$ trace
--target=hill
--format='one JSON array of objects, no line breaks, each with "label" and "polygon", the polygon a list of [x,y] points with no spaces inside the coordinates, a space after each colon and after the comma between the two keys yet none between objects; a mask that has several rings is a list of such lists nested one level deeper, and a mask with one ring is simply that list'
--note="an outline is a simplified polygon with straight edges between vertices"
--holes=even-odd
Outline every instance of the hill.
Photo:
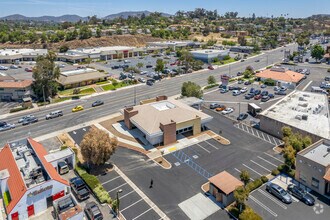
[{"label": "hill", "polygon": [[[130,11],[122,12],[115,14],[111,14],[107,16],[104,17],[104,19],[109,19],[109,20],[122,17],[126,19],[128,16],[137,17],[142,16],[140,15],[145,14],[146,16],[151,14],[153,12],[148,11],[144,10],[146,11]],[[166,17],[170,17],[172,15],[165,13],[161,13],[162,16]]]},{"label": "hill", "polygon": [[2,20],[21,21],[30,21],[49,22],[62,22],[66,21],[71,22],[77,22],[80,20],[84,21],[87,20],[87,17],[81,17],[77,15],[71,15],[53,16],[48,16],[32,17],[28,17],[18,14],[13,14],[15,15],[11,15],[0,18]]}]

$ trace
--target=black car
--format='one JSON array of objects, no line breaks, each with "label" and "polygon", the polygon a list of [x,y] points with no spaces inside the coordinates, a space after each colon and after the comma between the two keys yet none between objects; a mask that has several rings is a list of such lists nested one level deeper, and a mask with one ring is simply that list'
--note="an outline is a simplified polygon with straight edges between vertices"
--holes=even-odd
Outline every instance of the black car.
[{"label": "black car", "polygon": [[72,191],[76,194],[78,199],[81,200],[89,199],[90,195],[89,191],[85,183],[82,179],[78,177],[74,177],[69,180]]},{"label": "black car", "polygon": [[254,93],[251,93],[247,94],[243,97],[246,97],[244,98],[248,100],[254,97]]},{"label": "black car", "polygon": [[2,121],[0,121],[0,127],[6,126],[8,124],[6,122]]},{"label": "black car", "polygon": [[254,94],[257,95],[261,94],[261,91],[260,90],[256,90],[255,89]]},{"label": "black car", "polygon": [[152,68],[154,66],[150,65],[146,65],[146,68]]},{"label": "black car", "polygon": [[254,93],[255,91],[254,87],[253,89],[252,87],[250,90],[250,93]]},{"label": "black car", "polygon": [[244,74],[241,72],[237,72],[237,76],[240,76]]},{"label": "black car", "polygon": [[146,85],[152,86],[155,82],[155,80],[153,79],[148,79],[146,83]]},{"label": "black car", "polygon": [[287,189],[289,193],[290,194],[297,198],[301,201],[305,203],[306,205],[313,206],[315,203],[315,199],[305,190],[293,184],[290,184]]},{"label": "black car", "polygon": [[94,107],[99,106],[104,104],[104,102],[100,100],[98,100],[92,103],[92,107]]},{"label": "black car", "polygon": [[248,114],[246,113],[242,113],[238,115],[240,116],[237,117],[237,120],[243,120],[247,118],[248,116]]},{"label": "black car", "polygon": [[117,65],[114,66],[110,68],[115,69],[119,69],[121,67]]},{"label": "black car", "polygon": [[26,125],[38,122],[38,118],[34,117],[30,117],[26,119],[22,122],[22,125]]},{"label": "black car", "polygon": [[245,80],[244,85],[250,85],[252,83],[250,81],[246,81]]},{"label": "black car", "polygon": [[93,200],[92,202],[88,202],[85,207],[84,210],[88,219],[93,220],[103,220],[103,215],[100,210],[96,203]]}]

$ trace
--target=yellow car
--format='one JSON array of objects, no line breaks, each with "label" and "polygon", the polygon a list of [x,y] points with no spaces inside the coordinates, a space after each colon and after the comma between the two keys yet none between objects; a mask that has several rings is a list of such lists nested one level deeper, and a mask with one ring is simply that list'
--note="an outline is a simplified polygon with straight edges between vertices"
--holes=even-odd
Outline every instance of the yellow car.
[{"label": "yellow car", "polygon": [[72,112],[76,112],[84,110],[83,106],[79,105],[77,106],[75,106],[72,110]]}]

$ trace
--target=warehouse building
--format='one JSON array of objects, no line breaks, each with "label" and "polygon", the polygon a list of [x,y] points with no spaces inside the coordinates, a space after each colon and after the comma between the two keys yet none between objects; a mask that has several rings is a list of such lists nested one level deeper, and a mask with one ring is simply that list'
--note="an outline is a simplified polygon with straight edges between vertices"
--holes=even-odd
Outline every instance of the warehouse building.
[{"label": "warehouse building", "polygon": [[330,141],[328,140],[322,139],[303,150],[298,153],[296,157],[296,166],[295,179],[301,183],[302,185],[306,186],[312,190],[326,197],[330,203]]},{"label": "warehouse building", "polygon": [[122,110],[124,117],[124,122],[128,129],[138,128],[143,133],[145,138],[153,145],[162,144],[166,145],[175,143],[180,135],[185,134],[197,135],[204,129],[206,124],[212,120],[212,117],[175,99],[169,99],[165,96],[160,96],[153,99],[141,101],[140,105],[126,108]]},{"label": "warehouse building", "polygon": [[194,48],[199,48],[202,44],[198,42],[190,41],[160,41],[158,42],[148,42],[147,45],[150,46],[157,47],[161,47],[170,48],[174,50],[177,49],[189,47]]},{"label": "warehouse building", "polygon": [[0,64],[7,64],[16,63],[22,61],[36,61],[37,57],[40,56],[45,55],[49,52],[48,51],[47,49],[0,49]]},{"label": "warehouse building", "polygon": [[74,154],[71,149],[65,149],[70,153],[68,154],[64,153],[65,157],[55,157],[52,163],[48,162],[46,157],[48,154],[43,146],[39,143],[30,138],[7,143],[0,152],[0,190],[2,198],[4,198],[4,205],[8,220],[14,220],[27,219],[44,211],[49,207],[51,207],[54,201],[69,193],[69,183],[61,177],[54,166],[55,161],[66,161],[71,167],[75,163]]},{"label": "warehouse building", "polygon": [[61,90],[62,89],[66,89],[79,87],[88,85],[93,84],[97,82],[103,81],[107,79],[107,77],[105,74],[98,71],[94,69],[88,68],[82,68],[84,69],[80,69],[74,70],[61,72],[59,79],[57,80],[60,85]]},{"label": "warehouse building", "polygon": [[230,48],[230,52],[242,53],[246,53],[250,54],[253,53],[254,49],[253,47],[247,46],[233,46]]},{"label": "warehouse building", "polygon": [[222,60],[225,56],[229,55],[229,50],[215,50],[208,49],[204,50],[198,50],[192,51],[190,52],[195,60],[200,60],[206,63],[210,63],[214,61],[216,59]]},{"label": "warehouse building", "polygon": [[323,138],[326,139],[330,139],[330,133],[329,112],[327,96],[323,94],[300,91],[296,90],[291,93],[264,111],[258,115],[260,122],[260,129],[268,133],[281,139],[282,135],[281,129],[285,126],[288,126],[292,128],[293,132],[300,132],[303,136],[307,135],[311,137],[313,141],[317,141]]}]

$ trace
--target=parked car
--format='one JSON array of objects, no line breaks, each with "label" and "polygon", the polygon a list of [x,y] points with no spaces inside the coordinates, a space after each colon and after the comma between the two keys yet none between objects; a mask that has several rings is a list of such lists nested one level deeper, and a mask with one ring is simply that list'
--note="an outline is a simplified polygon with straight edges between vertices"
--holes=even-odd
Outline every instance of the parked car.
[{"label": "parked car", "polygon": [[113,69],[119,69],[121,67],[117,65],[110,67]]},{"label": "parked car", "polygon": [[276,91],[275,94],[278,95],[286,95],[286,93],[287,92],[283,91],[279,90],[281,91]]},{"label": "parked car", "polygon": [[152,68],[153,66],[149,64],[145,66],[147,67],[145,68]]},{"label": "parked car", "polygon": [[240,90],[234,90],[232,94],[233,96],[237,96],[241,94]]},{"label": "parked car", "polygon": [[263,96],[262,95],[261,102],[266,102],[271,98],[267,95]]},{"label": "parked car", "polygon": [[224,115],[232,113],[234,110],[233,108],[227,108],[224,110],[220,112]]},{"label": "parked car", "polygon": [[238,84],[243,84],[243,80],[238,80]]},{"label": "parked car", "polygon": [[24,121],[29,118],[33,118],[35,116],[33,115],[28,115],[24,116],[18,120],[18,123],[22,123]]},{"label": "parked car", "polygon": [[220,91],[220,93],[226,93],[230,90],[223,88],[221,88]]},{"label": "parked car", "polygon": [[11,64],[10,69],[17,69],[20,68],[16,65],[12,65]]},{"label": "parked car", "polygon": [[240,76],[244,74],[241,72],[237,72],[237,76]]},{"label": "parked car", "polygon": [[0,70],[8,70],[8,67],[2,66],[0,66]]},{"label": "parked car", "polygon": [[247,94],[243,97],[246,97],[244,98],[248,100],[254,97],[254,93],[251,93]]},{"label": "parked car", "polygon": [[286,193],[288,192],[283,189],[283,188],[276,184],[272,183],[266,185],[266,191],[267,191],[279,199],[283,202],[288,204],[292,202],[292,198],[291,198],[290,194]]},{"label": "parked car", "polygon": [[209,65],[208,68],[210,70],[214,70],[214,67],[211,65]]},{"label": "parked car", "polygon": [[58,162],[58,171],[60,175],[61,175],[65,174],[69,172],[69,168],[66,162],[65,161],[62,161]]},{"label": "parked car", "polygon": [[0,132],[3,131],[14,129],[16,127],[15,124],[11,124],[7,123],[1,126],[0,127]]},{"label": "parked car", "polygon": [[31,68],[25,68],[25,71],[28,72],[32,72],[34,70]]},{"label": "parked car", "polygon": [[63,116],[63,112],[61,110],[57,110],[57,111],[50,112],[50,113],[46,115],[46,120],[52,119],[58,117]]},{"label": "parked car", "polygon": [[131,63],[131,61],[129,60],[124,60],[124,63]]},{"label": "parked car", "polygon": [[74,177],[69,180],[70,184],[70,186],[72,190],[76,195],[79,200],[84,200],[89,198],[90,196],[89,190],[88,189],[85,183],[82,179],[78,177]]},{"label": "parked car", "polygon": [[237,117],[237,120],[240,120],[238,121],[246,119],[248,116],[248,114],[246,113],[242,113],[238,115],[240,116]]},{"label": "parked car", "polygon": [[246,81],[245,80],[244,85],[250,85],[252,83],[250,81]]},{"label": "parked car", "polygon": [[145,83],[147,81],[143,78],[138,78],[138,81],[142,83]]},{"label": "parked car", "polygon": [[224,105],[218,105],[220,106],[215,109],[217,111],[222,111],[226,109],[226,106]]},{"label": "parked car", "polygon": [[279,91],[280,89],[280,87],[279,86],[275,86],[274,89],[274,91]]},{"label": "parked car", "polygon": [[155,82],[155,80],[153,79],[148,79],[146,83],[146,85],[152,86]]},{"label": "parked car", "polygon": [[246,60],[242,59],[241,62],[244,62]]},{"label": "parked car", "polygon": [[257,95],[261,94],[261,90],[256,90],[255,89],[254,94]]},{"label": "parked car", "polygon": [[217,103],[211,103],[210,105],[210,109],[215,109],[219,107],[220,105]]},{"label": "parked car", "polygon": [[270,98],[274,98],[274,94],[269,93],[268,95]]},{"label": "parked car", "polygon": [[281,91],[286,91],[287,89],[287,87],[283,86],[281,87],[280,88]]},{"label": "parked car", "polygon": [[84,110],[84,107],[80,105],[75,106],[72,110],[72,112],[76,112]]},{"label": "parked car", "polygon": [[254,61],[256,62],[260,62],[260,60],[258,59],[256,60]]},{"label": "parked car", "polygon": [[144,75],[148,73],[148,71],[142,71],[141,70],[140,75]]},{"label": "parked car", "polygon": [[327,76],[323,79],[326,81],[330,81],[330,76]]},{"label": "parked car", "polygon": [[103,220],[103,215],[100,210],[96,203],[93,200],[92,202],[88,202],[85,207],[84,210],[85,213],[88,218],[88,219],[93,220]]},{"label": "parked car", "polygon": [[26,119],[22,122],[22,125],[26,125],[38,122],[38,118],[34,117],[30,117]]},{"label": "parked car", "polygon": [[254,88],[250,88],[250,93],[254,93],[255,91],[255,89]]},{"label": "parked car", "polygon": [[98,100],[92,103],[92,107],[96,107],[104,104],[104,102],[100,100]]},{"label": "parked car", "polygon": [[306,205],[313,206],[315,203],[315,199],[305,190],[304,189],[297,186],[293,184],[290,184],[287,189],[289,194],[290,194],[297,198],[301,201],[305,203]]},{"label": "parked car", "polygon": [[261,87],[262,88],[266,88],[268,86],[266,84],[262,84]]},{"label": "parked car", "polygon": [[247,87],[243,87],[240,91],[242,93],[248,92],[246,91],[248,90]]},{"label": "parked car", "polygon": [[130,79],[135,79],[135,77],[132,73],[128,73],[130,74],[127,74],[127,77]]},{"label": "parked car", "polygon": [[261,95],[264,96],[268,96],[268,91],[265,90],[261,92]]},{"label": "parked car", "polygon": [[256,100],[262,99],[260,98],[262,97],[261,94],[257,94],[259,95],[255,95],[254,98]]}]

